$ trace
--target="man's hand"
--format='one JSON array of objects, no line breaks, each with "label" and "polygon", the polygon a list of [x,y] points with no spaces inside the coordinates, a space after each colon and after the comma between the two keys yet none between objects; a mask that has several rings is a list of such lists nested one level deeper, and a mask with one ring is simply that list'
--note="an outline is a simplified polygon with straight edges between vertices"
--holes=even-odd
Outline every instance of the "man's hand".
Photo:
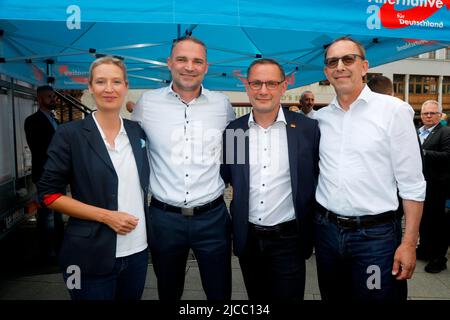
[{"label": "man's hand", "polygon": [[395,276],[397,280],[402,280],[409,279],[412,277],[416,264],[416,258],[415,247],[408,244],[402,243],[397,249],[394,256],[394,261],[392,270],[392,274]]}]

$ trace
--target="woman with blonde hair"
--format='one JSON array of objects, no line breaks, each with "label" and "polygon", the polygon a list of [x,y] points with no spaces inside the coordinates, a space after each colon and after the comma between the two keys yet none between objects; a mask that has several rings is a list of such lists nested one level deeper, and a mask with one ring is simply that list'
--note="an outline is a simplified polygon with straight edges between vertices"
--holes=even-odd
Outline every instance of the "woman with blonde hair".
[{"label": "woman with blonde hair", "polygon": [[[148,262],[148,246],[147,239],[149,218],[147,203],[149,168],[147,155],[145,134],[137,123],[121,118],[120,111],[128,90],[128,83],[125,65],[120,59],[110,56],[105,56],[94,61],[90,67],[89,88],[98,109],[83,120],[70,122],[59,126],[48,151],[48,158],[42,178],[38,183],[38,191],[41,204],[70,216],[66,228],[60,255],[60,265],[72,300],[82,300],[137,300],[141,298],[145,282]],[[65,188],[70,185],[71,197],[64,195]]]}]

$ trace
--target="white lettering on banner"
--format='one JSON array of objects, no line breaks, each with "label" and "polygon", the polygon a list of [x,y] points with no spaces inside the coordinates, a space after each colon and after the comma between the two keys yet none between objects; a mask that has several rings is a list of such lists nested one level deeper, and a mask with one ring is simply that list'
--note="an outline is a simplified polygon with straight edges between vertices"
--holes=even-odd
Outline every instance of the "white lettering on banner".
[{"label": "white lettering on banner", "polygon": [[[440,9],[444,7],[445,3],[441,0],[367,0],[370,5],[367,8],[366,13],[369,15],[366,21],[366,26],[368,30],[381,29],[382,24],[383,25],[388,28],[400,28],[412,26],[416,26],[428,28],[434,28],[445,29],[444,21],[434,21],[424,20],[431,16]],[[423,13],[419,8],[423,8]],[[404,6],[402,7],[394,7],[396,6]]]},{"label": "white lettering on banner", "polygon": [[407,20],[399,19],[400,24],[405,25],[411,26],[415,25],[420,26],[434,28],[444,28],[444,24],[443,21],[437,22],[432,22],[428,20],[420,21],[411,20]]},{"label": "white lettering on banner", "polygon": [[444,5],[443,1],[441,0],[368,0],[368,3],[384,4],[399,5],[405,6],[420,7],[431,7],[429,8],[435,7],[439,9],[443,7]]}]

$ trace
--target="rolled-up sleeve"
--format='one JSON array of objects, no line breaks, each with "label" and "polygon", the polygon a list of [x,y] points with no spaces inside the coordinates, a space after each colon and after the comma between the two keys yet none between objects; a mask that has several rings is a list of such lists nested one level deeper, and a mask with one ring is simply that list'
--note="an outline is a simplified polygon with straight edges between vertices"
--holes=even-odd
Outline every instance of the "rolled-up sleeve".
[{"label": "rolled-up sleeve", "polygon": [[37,184],[38,195],[38,199],[41,206],[45,206],[51,203],[49,199],[55,200],[54,195],[58,195],[65,194],[66,187],[70,180],[70,176],[72,171],[72,162],[70,142],[70,138],[67,131],[65,130],[64,126],[59,126],[47,151],[48,159],[44,167],[44,171],[40,179]]},{"label": "rolled-up sleeve", "polygon": [[421,152],[413,122],[414,110],[406,103],[398,107],[393,114],[393,118],[390,124],[390,128],[389,132],[392,162],[393,169],[399,192],[401,198],[406,200],[425,201],[426,183],[423,175],[422,166]]}]

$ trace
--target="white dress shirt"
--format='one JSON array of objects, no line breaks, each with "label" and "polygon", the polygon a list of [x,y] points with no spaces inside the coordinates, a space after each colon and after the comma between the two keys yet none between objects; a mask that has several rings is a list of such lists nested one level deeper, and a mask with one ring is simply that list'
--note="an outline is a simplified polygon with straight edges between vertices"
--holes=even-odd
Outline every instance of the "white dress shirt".
[{"label": "white dress shirt", "polygon": [[103,139],[118,178],[118,211],[125,212],[134,216],[139,219],[138,223],[135,229],[125,235],[117,234],[116,257],[125,257],[142,251],[147,248],[147,240],[143,193],[141,187],[137,166],[129,139],[123,125],[123,121],[121,117],[121,127],[119,132],[114,141],[114,148],[107,142],[106,137],[95,117],[94,111],[93,118]]},{"label": "white dress shirt", "polygon": [[219,172],[222,152],[222,133],[229,122],[235,118],[235,114],[227,97],[220,93],[210,91],[202,87],[200,96],[186,104],[182,102],[180,96],[172,90],[172,84],[167,87],[146,92],[142,96],[137,103],[132,114],[132,119],[138,121],[146,132],[149,142],[150,180],[150,188],[153,196],[161,201],[174,206],[189,208],[202,205],[212,201],[223,194],[225,186]]},{"label": "white dress shirt", "polygon": [[295,210],[293,204],[291,181],[288,153],[288,148],[286,128],[286,122],[284,114],[280,107],[276,121],[272,125],[265,129],[258,125],[254,120],[251,112],[248,120],[249,130],[249,173],[250,177],[249,204],[249,222],[257,225],[272,226],[284,222],[295,219]]},{"label": "white dress shirt", "polygon": [[334,98],[330,105],[319,110],[316,115],[321,133],[319,153],[320,159],[319,164],[320,172],[318,186],[316,192],[316,200],[327,209],[341,215],[353,216],[377,214],[388,211],[396,210],[398,206],[397,187],[401,198],[409,200],[424,201],[426,184],[422,172],[422,165],[419,146],[415,129],[413,123],[414,112],[410,105],[395,97],[374,93],[366,85],[358,98],[350,106],[346,113],[339,104],[338,99]]},{"label": "white dress shirt", "polygon": [[419,127],[419,138],[421,142],[422,145],[426,139],[432,131],[433,131],[437,124],[429,128],[427,128],[424,126],[423,125],[420,129]]}]

